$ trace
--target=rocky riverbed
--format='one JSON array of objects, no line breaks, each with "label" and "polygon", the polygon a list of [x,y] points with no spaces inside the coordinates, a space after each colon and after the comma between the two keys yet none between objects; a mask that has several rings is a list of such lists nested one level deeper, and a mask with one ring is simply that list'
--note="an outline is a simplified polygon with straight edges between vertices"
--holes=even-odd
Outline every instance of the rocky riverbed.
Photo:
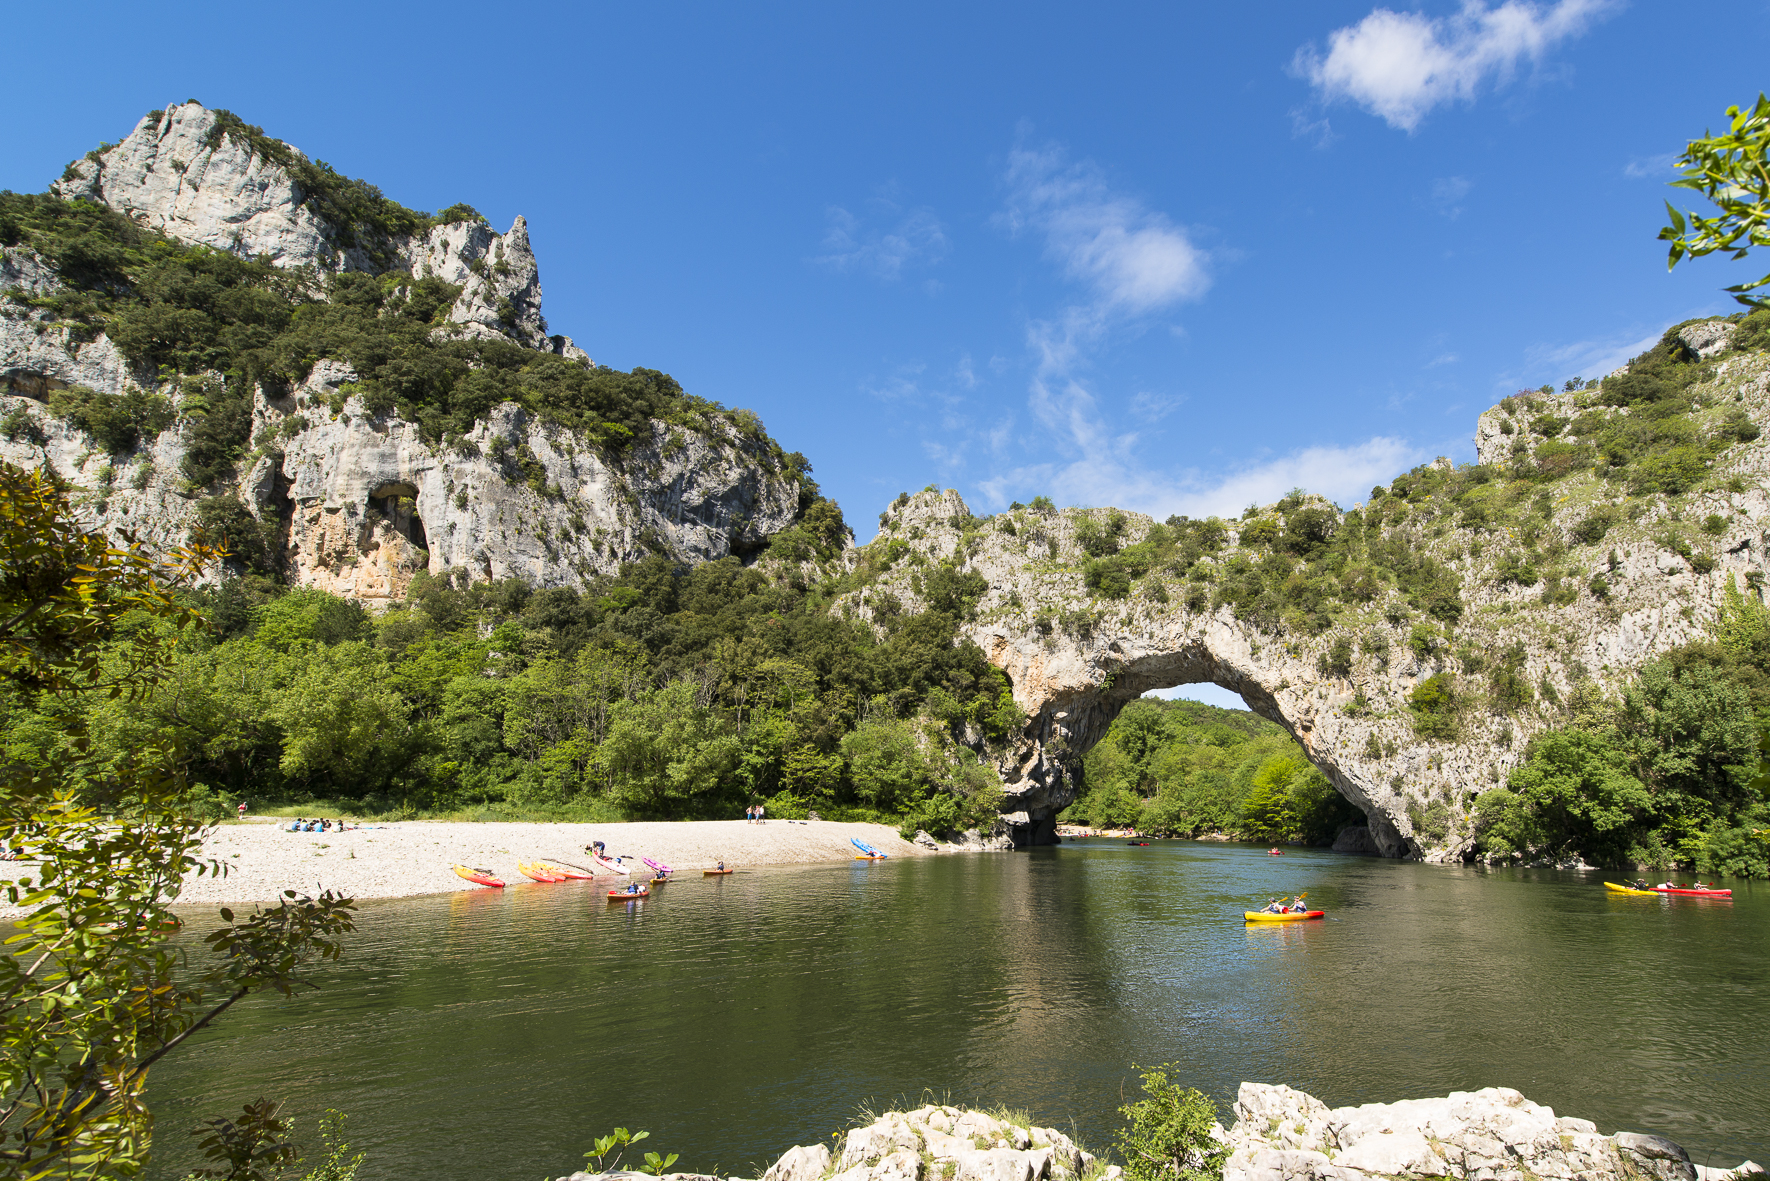
[{"label": "rocky riverbed", "polygon": [[[1490,1088],[1440,1097],[1330,1109],[1318,1099],[1287,1086],[1243,1082],[1234,1109],[1235,1123],[1213,1131],[1229,1150],[1223,1181],[1392,1181],[1396,1178],[1446,1177],[1466,1181],[1733,1181],[1765,1173],[1750,1160],[1728,1170],[1695,1164],[1680,1145],[1652,1134],[1624,1131],[1605,1136],[1588,1120],[1560,1115],[1508,1088]],[[1118,1181],[1123,1170],[1088,1152],[1060,1131],[952,1106],[928,1105],[909,1112],[888,1112],[846,1134],[835,1153],[825,1144],[791,1147],[763,1175],[760,1181]],[[559,1181],[636,1181],[644,1174],[579,1172]],[[667,1174],[674,1181],[722,1181],[706,1174]]]}]

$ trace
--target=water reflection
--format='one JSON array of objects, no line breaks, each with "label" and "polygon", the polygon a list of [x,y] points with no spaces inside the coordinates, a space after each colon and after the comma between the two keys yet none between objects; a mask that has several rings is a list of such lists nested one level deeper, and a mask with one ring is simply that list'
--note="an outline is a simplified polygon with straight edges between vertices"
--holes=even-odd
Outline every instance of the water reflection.
[{"label": "water reflection", "polygon": [[[1616,898],[1576,874],[1482,872],[1303,853],[1268,859],[1259,849],[1173,842],[1138,848],[1089,842],[1023,853],[767,870],[669,884],[648,900],[609,905],[605,885],[567,882],[364,905],[360,931],[323,992],[288,1002],[258,1002],[152,1079],[161,1135],[155,1176],[173,1177],[192,1157],[177,1130],[263,1094],[286,1097],[308,1123],[327,1105],[349,1111],[372,1178],[427,1171],[496,1178],[568,1173],[593,1137],[616,1125],[645,1128],[688,1169],[737,1171],[850,1123],[856,1103],[935,1095],[1020,1106],[1104,1145],[1131,1063],[1179,1062],[1180,1076],[1227,1099],[1241,1079],[1291,1082],[1336,1105],[1501,1084],[1606,1127],[1648,1127],[1731,1159],[1770,1151],[1758,1114],[1770,1099],[1763,949],[1770,944],[1770,896],[1744,888],[1735,902]],[[1329,916],[1318,922],[1246,926],[1241,911],[1304,889]]]}]

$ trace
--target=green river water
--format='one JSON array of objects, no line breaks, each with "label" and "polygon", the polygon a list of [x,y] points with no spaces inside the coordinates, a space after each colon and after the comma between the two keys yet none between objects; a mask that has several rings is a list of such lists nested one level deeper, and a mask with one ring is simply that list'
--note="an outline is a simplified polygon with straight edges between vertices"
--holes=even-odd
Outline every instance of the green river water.
[{"label": "green river water", "polygon": [[[673,882],[642,904],[608,905],[601,886],[572,882],[364,904],[345,961],[323,970],[324,990],[290,1000],[255,998],[154,1072],[149,1095],[157,1120],[155,1178],[196,1163],[186,1128],[262,1095],[285,1098],[307,1133],[327,1106],[350,1113],[352,1141],[369,1152],[362,1178],[439,1177],[525,1181],[572,1172],[592,1138],[617,1125],[652,1131],[649,1147],[681,1153],[676,1169],[754,1175],[779,1152],[852,1124],[857,1106],[939,1099],[1019,1107],[1097,1147],[1107,1144],[1135,1064],[1179,1063],[1179,1077],[1229,1102],[1241,1080],[1288,1082],[1336,1106],[1504,1085],[1609,1132],[1623,1127],[1668,1135],[1716,1166],[1770,1155],[1770,887],[1734,881],[1734,901],[1609,897],[1596,874],[1445,868],[1296,850],[1275,858],[1249,846],[1157,841],[1142,849],[1097,839],[1029,852],[783,868]],[[1244,927],[1239,913],[1276,893],[1306,890],[1328,919],[1296,926]]]}]

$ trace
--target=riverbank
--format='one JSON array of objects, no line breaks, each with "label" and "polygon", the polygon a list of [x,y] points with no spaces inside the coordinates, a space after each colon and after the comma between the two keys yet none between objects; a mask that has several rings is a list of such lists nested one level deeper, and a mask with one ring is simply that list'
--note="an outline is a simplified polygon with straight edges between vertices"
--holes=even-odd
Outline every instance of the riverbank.
[{"label": "riverbank", "polygon": [[[849,840],[856,837],[902,859],[936,854],[903,840],[895,829],[883,824],[774,820],[756,824],[734,821],[614,823],[397,822],[332,833],[288,832],[287,822],[251,821],[218,825],[205,842],[201,856],[227,865],[226,875],[188,877],[177,901],[182,905],[247,905],[274,902],[289,888],[310,895],[327,888],[358,899],[393,898],[482,889],[459,878],[450,867],[456,863],[486,868],[510,885],[531,884],[517,870],[517,861],[548,859],[589,865],[584,846],[601,839],[612,856],[624,856],[645,874],[641,857],[651,857],[690,877],[720,861],[739,870],[763,866],[851,860],[855,851]],[[0,882],[31,873],[34,862],[0,863]]]},{"label": "riverbank", "polygon": [[[1656,1135],[1623,1131],[1604,1136],[1590,1120],[1558,1115],[1509,1088],[1488,1088],[1441,1097],[1329,1109],[1319,1099],[1286,1086],[1242,1082],[1230,1129],[1215,1125],[1209,1132],[1226,1151],[1222,1181],[1367,1181],[1456,1176],[1488,1181],[1734,1181],[1765,1176],[1751,1160],[1730,1169],[1696,1164],[1681,1145]],[[762,1174],[761,1181],[820,1181],[835,1174],[836,1181],[1120,1181],[1122,1169],[1098,1158],[1058,1130],[1035,1125],[1028,1117],[928,1104],[911,1112],[890,1111],[842,1136],[834,1151],[823,1143],[792,1147]],[[635,1181],[639,1174],[577,1172],[558,1181]],[[722,1181],[709,1174],[667,1174],[664,1181]],[[1189,1156],[1190,1168],[1204,1164],[1197,1156]]]}]

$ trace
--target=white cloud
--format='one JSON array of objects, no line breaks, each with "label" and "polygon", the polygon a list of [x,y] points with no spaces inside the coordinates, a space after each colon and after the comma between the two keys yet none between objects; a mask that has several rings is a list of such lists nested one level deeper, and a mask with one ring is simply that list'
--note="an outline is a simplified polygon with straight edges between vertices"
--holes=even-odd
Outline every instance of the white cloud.
[{"label": "white cloud", "polygon": [[1638,339],[1613,337],[1534,347],[1526,351],[1524,364],[1528,367],[1522,377],[1506,379],[1509,385],[1523,384],[1532,389],[1546,380],[1558,388],[1574,375],[1589,379],[1603,377],[1656,344],[1673,321]]},{"label": "white cloud", "polygon": [[1481,0],[1466,0],[1458,14],[1440,18],[1377,8],[1355,25],[1331,32],[1325,57],[1312,44],[1297,51],[1292,68],[1312,84],[1323,101],[1350,100],[1399,129],[1413,131],[1428,112],[1440,104],[1454,100],[1471,101],[1481,83],[1491,77],[1504,83],[1523,60],[1538,61],[1557,43],[1580,34],[1612,4],[1612,0],[1560,0],[1547,6],[1515,0],[1490,8]]},{"label": "white cloud", "polygon": [[1270,504],[1297,486],[1346,506],[1362,501],[1374,486],[1429,458],[1421,448],[1402,439],[1380,436],[1349,446],[1321,445],[1211,473],[1191,471],[1176,474],[1150,471],[1133,457],[1134,435],[1113,436],[1092,426],[1087,403],[1077,399],[1053,415],[1060,399],[1050,398],[1044,407],[1034,406],[1048,424],[1085,425],[1086,429],[1071,432],[1078,453],[1067,463],[1034,465],[1003,473],[978,485],[994,508],[1044,492],[1060,504],[1109,505],[1140,511],[1162,520],[1173,514],[1192,516],[1237,516],[1249,503]]},{"label": "white cloud", "polygon": [[859,271],[887,281],[898,280],[906,269],[934,265],[944,258],[950,245],[943,225],[929,208],[904,209],[890,200],[879,198],[868,202],[862,217],[839,205],[826,209],[826,230],[822,244],[825,253],[815,260],[841,271]]},{"label": "white cloud", "polygon": [[1637,179],[1651,178],[1663,180],[1678,170],[1677,165],[1682,153],[1669,152],[1660,154],[1633,159],[1624,168],[1625,175]]},{"label": "white cloud", "polygon": [[1011,196],[1002,220],[1012,230],[1030,228],[1044,234],[1047,255],[1062,265],[1067,275],[1091,285],[1100,313],[1144,313],[1203,295],[1210,285],[1206,254],[1162,213],[1149,209],[1135,198],[1112,192],[1097,168],[1090,163],[1068,164],[1060,148],[1033,150],[1018,148],[1011,153],[1006,177]]},{"label": "white cloud", "polygon": [[1472,182],[1462,177],[1448,177],[1435,180],[1432,189],[1432,202],[1437,212],[1441,215],[1454,220],[1463,211],[1460,203],[1473,187]]}]

